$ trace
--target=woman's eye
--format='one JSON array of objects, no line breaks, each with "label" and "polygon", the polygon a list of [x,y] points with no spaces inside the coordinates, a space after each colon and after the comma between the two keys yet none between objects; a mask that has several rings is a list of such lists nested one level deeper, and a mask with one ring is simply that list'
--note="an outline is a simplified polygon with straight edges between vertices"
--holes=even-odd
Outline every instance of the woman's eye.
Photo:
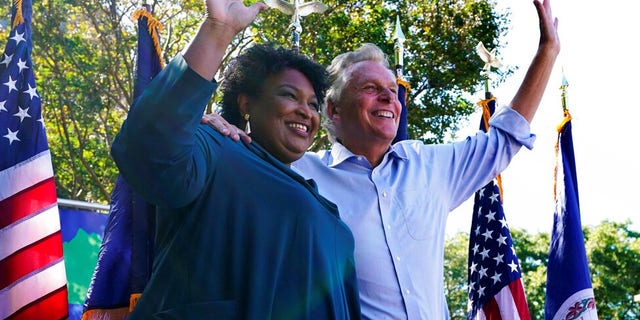
[{"label": "woman's eye", "polygon": [[318,103],[311,103],[309,104],[314,110],[319,111],[320,107]]}]

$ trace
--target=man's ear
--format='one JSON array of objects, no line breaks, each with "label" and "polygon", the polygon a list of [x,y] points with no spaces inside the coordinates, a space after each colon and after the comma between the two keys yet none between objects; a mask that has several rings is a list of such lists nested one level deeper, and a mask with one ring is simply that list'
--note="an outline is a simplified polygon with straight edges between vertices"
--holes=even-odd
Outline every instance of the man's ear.
[{"label": "man's ear", "polygon": [[326,103],[327,103],[327,113],[329,117],[329,118],[334,119],[335,117],[339,117],[339,114],[340,108],[337,107],[335,103],[328,99]]}]

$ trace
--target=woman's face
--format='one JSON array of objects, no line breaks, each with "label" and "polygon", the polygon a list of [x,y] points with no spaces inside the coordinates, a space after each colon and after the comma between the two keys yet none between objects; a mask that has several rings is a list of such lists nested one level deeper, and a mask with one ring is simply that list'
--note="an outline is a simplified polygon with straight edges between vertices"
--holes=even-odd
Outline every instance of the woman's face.
[{"label": "woman's face", "polygon": [[319,109],[320,103],[309,80],[300,71],[293,69],[286,69],[280,73],[270,76],[265,80],[257,99],[249,99],[245,109],[250,115],[251,137],[255,140],[276,158],[287,165],[300,158],[311,144],[319,127]]}]

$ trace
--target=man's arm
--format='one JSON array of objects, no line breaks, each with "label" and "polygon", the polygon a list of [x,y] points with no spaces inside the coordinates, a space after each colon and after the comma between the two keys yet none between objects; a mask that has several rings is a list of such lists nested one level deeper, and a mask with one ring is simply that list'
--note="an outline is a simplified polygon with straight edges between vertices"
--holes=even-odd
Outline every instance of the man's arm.
[{"label": "man's arm", "polygon": [[511,107],[519,113],[520,113],[530,124],[538,108],[549,79],[556,59],[560,50],[560,42],[557,31],[558,20],[552,14],[550,4],[551,0],[534,0],[533,2],[538,13],[540,28],[540,42],[536,53],[519,88],[511,102]]}]

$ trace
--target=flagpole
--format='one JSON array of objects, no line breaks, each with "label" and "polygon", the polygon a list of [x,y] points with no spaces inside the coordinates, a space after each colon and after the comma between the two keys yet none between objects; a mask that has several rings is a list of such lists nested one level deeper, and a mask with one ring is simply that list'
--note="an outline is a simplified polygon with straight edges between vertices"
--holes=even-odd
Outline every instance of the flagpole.
[{"label": "flagpole", "polygon": [[492,95],[489,89],[489,85],[490,75],[492,68],[498,69],[502,67],[502,63],[497,59],[496,54],[496,49],[490,50],[486,49],[483,43],[479,42],[476,46],[476,52],[485,63],[481,72],[482,77],[483,75],[484,81],[485,99],[491,99]]},{"label": "flagpole", "polygon": [[403,79],[403,63],[404,47],[404,43],[406,39],[403,33],[400,22],[399,15],[396,16],[395,30],[393,38],[394,44],[395,53],[396,75],[399,79]]},{"label": "flagpole", "polygon": [[562,80],[562,85],[560,86],[561,94],[561,104],[564,112],[568,111],[567,104],[567,89],[569,85],[563,71]]},{"label": "flagpole", "polygon": [[401,113],[399,116],[398,126],[396,135],[392,143],[394,143],[408,139],[408,110],[407,103],[408,93],[410,89],[410,86],[408,82],[404,80],[403,73],[403,69],[404,43],[406,39],[403,33],[400,22],[399,13],[396,17],[395,29],[393,37],[395,56],[395,61],[396,80],[398,87],[398,99],[402,107]]},{"label": "flagpole", "polygon": [[292,35],[291,33],[292,49],[297,53],[299,53],[299,45],[300,35],[302,31],[302,27],[300,21],[300,16],[298,13],[294,13],[292,18],[292,22],[290,26]]}]

